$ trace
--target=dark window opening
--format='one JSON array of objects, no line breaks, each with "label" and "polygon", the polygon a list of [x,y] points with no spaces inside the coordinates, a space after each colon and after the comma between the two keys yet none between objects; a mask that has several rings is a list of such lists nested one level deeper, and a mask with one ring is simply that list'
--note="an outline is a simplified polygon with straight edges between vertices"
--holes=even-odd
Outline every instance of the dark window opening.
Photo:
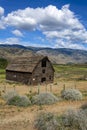
[{"label": "dark window opening", "polygon": [[41,78],[41,81],[42,83],[46,81],[46,80],[45,76],[44,78]]},{"label": "dark window opening", "polygon": [[46,67],[46,60],[42,60],[42,67]]},{"label": "dark window opening", "polygon": [[45,69],[44,70],[43,68],[42,73],[45,73]]},{"label": "dark window opening", "polygon": [[51,76],[49,76],[50,81],[51,80]]}]

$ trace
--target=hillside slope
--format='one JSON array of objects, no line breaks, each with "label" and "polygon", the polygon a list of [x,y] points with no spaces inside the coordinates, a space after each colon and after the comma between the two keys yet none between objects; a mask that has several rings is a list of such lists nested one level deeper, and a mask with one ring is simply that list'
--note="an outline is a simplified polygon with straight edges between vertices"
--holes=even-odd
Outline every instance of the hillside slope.
[{"label": "hillside slope", "polygon": [[45,55],[49,57],[49,58],[52,62],[53,63],[60,64],[64,64],[79,63],[87,63],[87,51],[81,50],[70,49],[62,48],[55,49],[51,48],[47,48],[33,47],[27,47],[20,45],[0,45],[0,57],[9,58],[7,59],[17,56],[25,56],[40,55]]},{"label": "hillside slope", "polygon": [[66,64],[69,63],[67,64],[76,63],[86,63],[87,61],[87,51],[80,50],[76,50],[72,49],[60,48],[62,49],[45,49],[37,51],[38,54],[48,55],[48,56],[51,60],[53,63],[62,64]]},{"label": "hillside slope", "polygon": [[30,56],[34,55],[34,53],[26,48],[26,47],[21,46],[17,45],[0,45],[0,57],[3,58],[10,59],[17,56]]}]

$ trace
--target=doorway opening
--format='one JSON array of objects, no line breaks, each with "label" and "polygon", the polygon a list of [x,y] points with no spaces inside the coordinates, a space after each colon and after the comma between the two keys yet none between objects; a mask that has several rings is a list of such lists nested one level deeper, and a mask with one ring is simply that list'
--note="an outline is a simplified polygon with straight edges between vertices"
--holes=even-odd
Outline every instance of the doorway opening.
[{"label": "doorway opening", "polygon": [[40,79],[42,80],[41,81],[42,83],[46,81],[46,78],[44,77]]}]

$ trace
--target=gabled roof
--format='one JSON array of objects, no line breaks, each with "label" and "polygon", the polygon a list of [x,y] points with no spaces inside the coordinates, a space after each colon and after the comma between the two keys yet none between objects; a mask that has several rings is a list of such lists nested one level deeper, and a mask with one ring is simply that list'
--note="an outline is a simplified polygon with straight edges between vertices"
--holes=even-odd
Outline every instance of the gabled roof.
[{"label": "gabled roof", "polygon": [[7,67],[6,70],[14,71],[23,72],[28,72],[32,73],[34,69],[39,62],[45,58],[49,59],[46,57],[48,56],[33,56],[31,57],[17,57],[13,59]]}]

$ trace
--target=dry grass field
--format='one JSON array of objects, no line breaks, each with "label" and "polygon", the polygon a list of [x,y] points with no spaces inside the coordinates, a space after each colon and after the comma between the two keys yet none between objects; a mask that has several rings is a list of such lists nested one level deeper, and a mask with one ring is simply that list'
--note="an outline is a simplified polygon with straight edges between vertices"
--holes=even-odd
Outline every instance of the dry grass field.
[{"label": "dry grass field", "polygon": [[[38,93],[38,86],[41,93],[42,92],[47,92],[45,91],[51,92],[56,95],[59,96],[60,96],[61,91],[65,85],[65,88],[75,88],[81,91],[83,95],[83,99],[80,101],[63,101],[65,100],[56,103],[52,105],[41,105],[43,106],[32,105],[28,107],[20,107],[8,105],[6,105],[6,103],[2,98],[0,95],[0,130],[35,130],[34,125],[34,120],[37,114],[43,111],[51,112],[57,114],[61,115],[63,112],[71,108],[76,109],[77,109],[83,104],[86,102],[87,102],[87,81],[85,80],[78,80],[73,79],[69,80],[70,76],[76,77],[76,79],[81,75],[82,76],[81,70],[83,73],[83,69],[84,70],[84,74],[87,74],[87,68],[82,69],[78,69],[80,70],[79,74],[74,72],[76,71],[74,70],[72,74],[70,72],[72,71],[67,71],[67,72],[59,68],[55,68],[57,69],[56,71],[58,74],[55,79],[53,84],[45,85],[47,84],[35,86],[29,86],[17,83],[14,83],[5,81],[5,72],[4,70],[0,70],[0,91],[2,95],[7,92],[10,91],[16,91],[21,95],[25,95],[30,93],[30,91],[33,95],[37,93]],[[69,75],[68,80],[66,74]],[[57,77],[61,75],[63,75],[63,76],[59,77]],[[61,71],[60,72],[60,73],[57,72]],[[63,74],[64,71],[64,75]],[[65,75],[65,78],[64,76]]]}]

